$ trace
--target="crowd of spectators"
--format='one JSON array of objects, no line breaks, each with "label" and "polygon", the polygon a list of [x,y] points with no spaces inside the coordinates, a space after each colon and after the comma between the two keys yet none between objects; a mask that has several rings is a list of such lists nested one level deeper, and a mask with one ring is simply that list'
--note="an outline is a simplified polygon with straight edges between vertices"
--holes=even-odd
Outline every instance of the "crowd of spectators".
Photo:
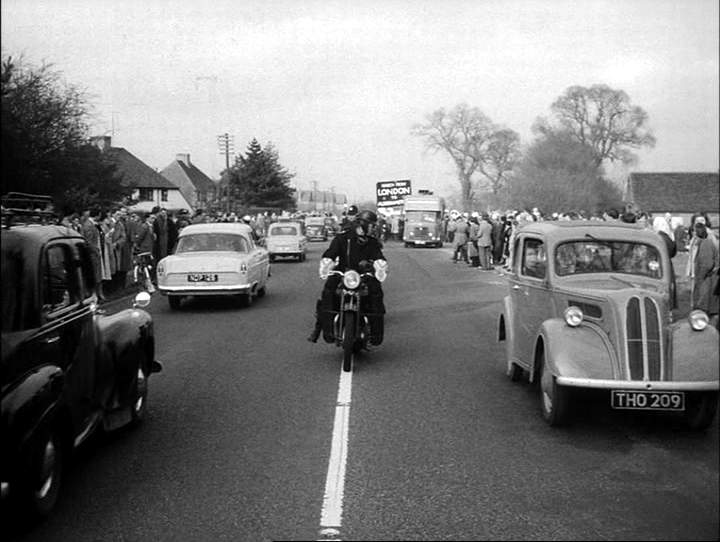
[{"label": "crowd of spectators", "polygon": [[545,214],[537,208],[518,211],[466,212],[462,213],[454,211],[446,213],[443,219],[443,240],[453,246],[452,263],[463,262],[482,271],[497,269],[509,270],[511,262],[510,248],[515,232],[528,222],[578,220],[633,223],[656,232],[665,240],[671,259],[680,251],[687,251],[687,263],[684,269],[677,271],[678,279],[689,284],[692,309],[702,309],[717,321],[718,310],[720,262],[719,258],[718,237],[706,213],[694,213],[688,227],[675,223],[669,213],[655,217],[628,204],[624,209],[608,209],[602,213],[591,214],[579,211]]}]

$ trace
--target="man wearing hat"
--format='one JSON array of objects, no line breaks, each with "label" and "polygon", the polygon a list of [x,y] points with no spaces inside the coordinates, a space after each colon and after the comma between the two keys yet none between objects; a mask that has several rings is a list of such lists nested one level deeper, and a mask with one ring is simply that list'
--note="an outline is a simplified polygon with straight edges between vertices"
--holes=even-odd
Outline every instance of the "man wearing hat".
[{"label": "man wearing hat", "polygon": [[480,266],[480,270],[491,270],[490,255],[492,244],[492,227],[488,213],[483,213],[479,224],[477,245],[479,254]]}]

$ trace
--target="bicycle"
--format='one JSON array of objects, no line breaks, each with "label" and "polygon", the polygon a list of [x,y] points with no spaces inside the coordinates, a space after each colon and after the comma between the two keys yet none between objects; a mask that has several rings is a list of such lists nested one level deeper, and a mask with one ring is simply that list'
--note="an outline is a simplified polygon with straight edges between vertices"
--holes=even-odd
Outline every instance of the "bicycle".
[{"label": "bicycle", "polygon": [[133,255],[133,283],[140,286],[149,293],[155,293],[155,287],[151,279],[152,260],[152,256],[150,252],[140,252]]}]

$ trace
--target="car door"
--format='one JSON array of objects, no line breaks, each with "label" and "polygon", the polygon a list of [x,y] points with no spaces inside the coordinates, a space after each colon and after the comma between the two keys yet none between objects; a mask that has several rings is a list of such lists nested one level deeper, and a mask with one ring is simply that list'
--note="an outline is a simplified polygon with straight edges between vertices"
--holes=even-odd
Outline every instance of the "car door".
[{"label": "car door", "polygon": [[547,249],[544,241],[540,236],[528,234],[521,234],[518,239],[516,257],[514,263],[516,270],[516,280],[511,285],[516,320],[519,333],[514,337],[518,347],[515,353],[529,366],[534,362],[534,348],[540,325],[553,314],[552,302],[547,277],[548,270],[547,259]]},{"label": "car door", "polygon": [[58,344],[61,351],[60,362],[65,374],[64,399],[69,406],[74,426],[80,434],[91,421],[91,415],[96,408],[95,401],[95,381],[96,375],[94,357],[93,313],[91,306],[83,304],[84,287],[81,283],[76,252],[70,240],[64,239],[48,243],[44,248],[41,260],[40,287],[41,314],[42,328],[45,332],[45,342]]},{"label": "car door", "polygon": [[243,237],[247,248],[248,260],[248,278],[251,283],[258,283],[262,287],[265,282],[267,273],[266,269],[268,265],[267,262],[268,254],[266,249],[253,242],[250,238]]}]

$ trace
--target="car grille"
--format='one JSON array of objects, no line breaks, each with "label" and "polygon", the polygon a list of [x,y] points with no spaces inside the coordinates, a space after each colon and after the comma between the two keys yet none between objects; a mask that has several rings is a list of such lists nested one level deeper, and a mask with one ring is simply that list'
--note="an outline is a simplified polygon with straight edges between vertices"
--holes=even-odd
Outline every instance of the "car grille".
[{"label": "car grille", "polygon": [[663,375],[663,356],[660,332],[660,321],[658,308],[654,300],[648,297],[641,298],[633,297],[628,302],[626,312],[626,329],[629,372],[631,380],[661,380]]},{"label": "car grille", "polygon": [[415,227],[414,226],[413,231],[414,238],[419,239],[429,239],[430,237],[430,231],[428,227]]}]

